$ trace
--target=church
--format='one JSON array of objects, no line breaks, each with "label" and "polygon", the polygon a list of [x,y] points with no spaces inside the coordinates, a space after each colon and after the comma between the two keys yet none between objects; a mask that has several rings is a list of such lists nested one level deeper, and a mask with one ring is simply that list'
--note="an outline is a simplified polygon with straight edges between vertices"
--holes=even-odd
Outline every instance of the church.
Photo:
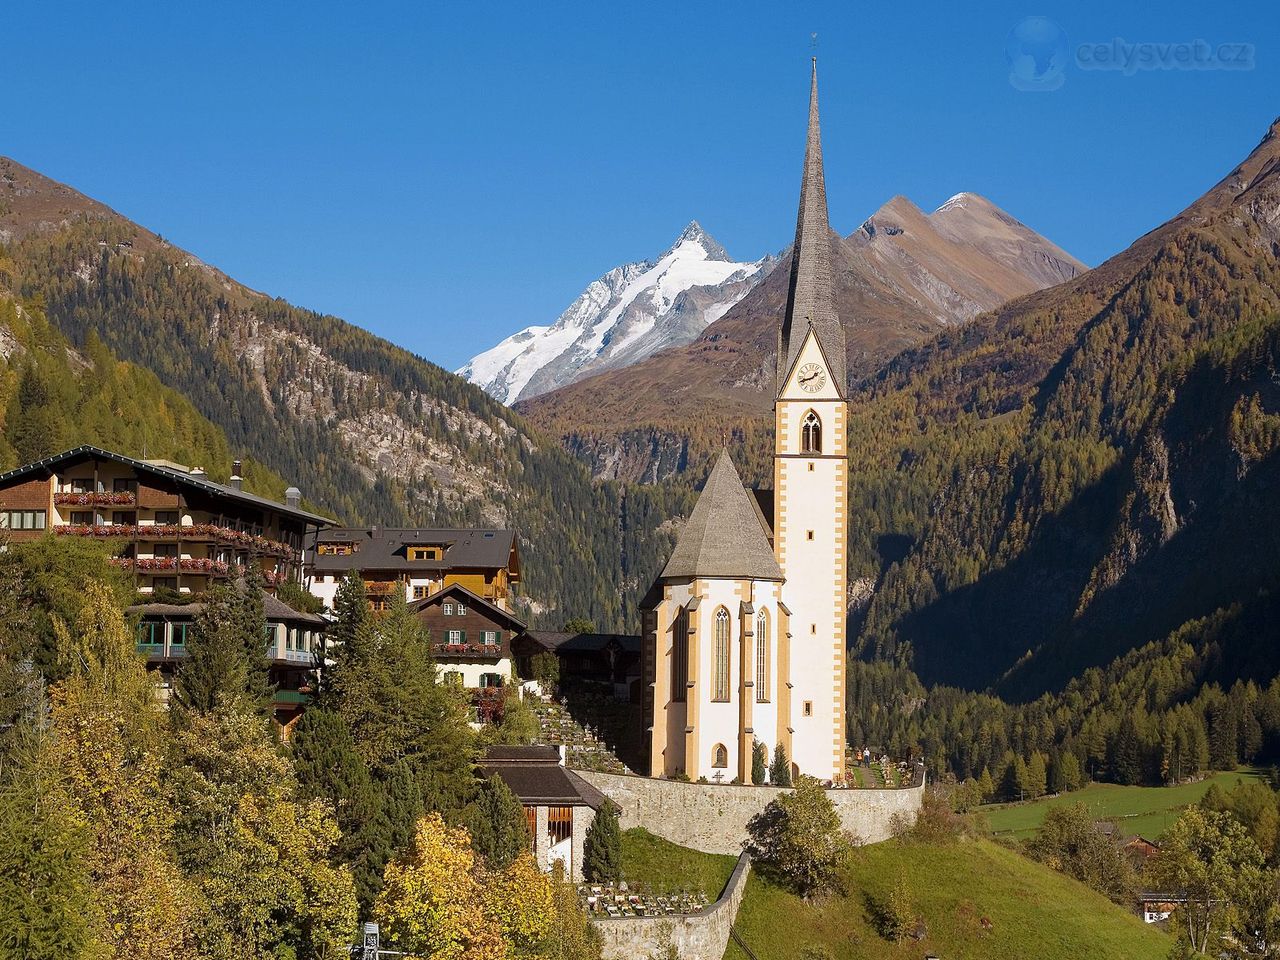
[{"label": "church", "polygon": [[793,771],[834,782],[845,774],[845,694],[848,472],[845,336],[834,302],[829,229],[820,138],[815,58],[813,68],[806,149],[786,308],[780,329],[777,365],[773,491],[747,491],[726,450],[719,456],[668,561],[642,604],[643,667],[647,693],[644,718],[649,739],[649,775],[750,783],[753,742],[763,743],[770,762],[781,745]]}]

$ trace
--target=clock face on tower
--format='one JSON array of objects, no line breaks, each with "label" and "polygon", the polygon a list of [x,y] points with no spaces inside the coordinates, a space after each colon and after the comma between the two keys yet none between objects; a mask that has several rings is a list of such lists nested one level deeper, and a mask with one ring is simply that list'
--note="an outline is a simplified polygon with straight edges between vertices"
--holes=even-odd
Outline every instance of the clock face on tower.
[{"label": "clock face on tower", "polygon": [[799,368],[797,381],[800,387],[806,392],[813,393],[823,388],[826,382],[825,372],[820,364],[810,362]]}]

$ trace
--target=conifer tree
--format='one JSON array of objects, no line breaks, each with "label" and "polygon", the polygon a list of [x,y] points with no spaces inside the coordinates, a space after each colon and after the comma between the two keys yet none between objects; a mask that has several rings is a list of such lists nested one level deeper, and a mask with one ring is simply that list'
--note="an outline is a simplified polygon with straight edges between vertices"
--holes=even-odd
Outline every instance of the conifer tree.
[{"label": "conifer tree", "polygon": [[1034,750],[1027,765],[1026,784],[1026,791],[1030,798],[1036,798],[1044,795],[1047,789],[1047,773],[1044,755]]},{"label": "conifer tree", "polygon": [[335,859],[351,867],[358,901],[363,909],[369,907],[381,884],[381,871],[393,851],[385,836],[391,830],[385,819],[380,785],[375,783],[360,756],[341,716],[331,711],[312,708],[299,720],[290,741],[300,797],[325,800],[332,805],[341,835],[334,848]]},{"label": "conifer tree", "polygon": [[755,738],[752,747],[752,756],[751,779],[753,785],[761,785],[765,783],[767,776],[766,749],[763,743]]},{"label": "conifer tree", "polygon": [[462,819],[471,836],[473,848],[493,870],[507,869],[521,854],[529,853],[531,847],[531,840],[524,808],[505,782],[498,775],[493,775],[481,784]]},{"label": "conifer tree", "polygon": [[248,709],[263,717],[270,716],[271,705],[265,649],[265,620],[260,576],[251,575],[243,582],[215,587],[206,594],[187,642],[187,655],[178,671],[174,699],[180,713],[209,713],[222,703],[236,710]]},{"label": "conifer tree", "polygon": [[773,759],[770,766],[770,781],[771,785],[782,787],[791,787],[791,770],[785,748],[780,742],[775,749]]},{"label": "conifer tree", "polygon": [[598,882],[615,882],[621,879],[622,838],[618,814],[612,802],[606,800],[597,812],[587,832],[584,845],[583,872],[586,879]]},{"label": "conifer tree", "polygon": [[356,746],[376,779],[380,779],[390,768],[403,761],[413,773],[426,808],[456,816],[466,805],[474,788],[475,739],[468,726],[465,693],[438,681],[425,627],[408,608],[403,595],[396,594],[388,610],[344,653],[329,694],[336,709],[347,723]]}]

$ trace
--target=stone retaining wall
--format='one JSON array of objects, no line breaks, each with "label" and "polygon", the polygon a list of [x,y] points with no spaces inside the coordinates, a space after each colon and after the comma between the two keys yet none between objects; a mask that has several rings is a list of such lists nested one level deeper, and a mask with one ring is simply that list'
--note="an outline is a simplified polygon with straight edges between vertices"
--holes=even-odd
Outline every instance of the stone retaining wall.
[{"label": "stone retaining wall", "polygon": [[[575,771],[621,807],[621,828],[642,827],[656,835],[680,845],[707,853],[740,854],[748,821],[787,788],[759,786],[701,784],[583,771]],[[896,813],[913,820],[920,808],[924,786],[922,780],[917,786],[894,789],[840,789],[827,791],[845,828],[867,843],[883,841],[891,835],[890,821]]]},{"label": "stone retaining wall", "polygon": [[602,938],[602,957],[606,960],[639,960],[652,956],[661,956],[668,945],[674,945],[681,960],[721,960],[725,953],[732,925],[736,919],[750,869],[750,861],[746,854],[742,854],[723,892],[717,901],[695,914],[676,917],[614,917],[598,918],[592,921]]}]

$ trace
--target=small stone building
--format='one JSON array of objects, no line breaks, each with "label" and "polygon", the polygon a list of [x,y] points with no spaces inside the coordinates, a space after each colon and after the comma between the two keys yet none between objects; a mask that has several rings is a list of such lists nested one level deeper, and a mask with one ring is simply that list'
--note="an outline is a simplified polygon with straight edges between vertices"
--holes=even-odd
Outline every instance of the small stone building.
[{"label": "small stone building", "polygon": [[603,803],[607,802],[603,794],[564,765],[559,748],[545,745],[517,746],[495,746],[489,748],[480,766],[486,776],[497,774],[521,802],[528,820],[535,858],[540,868],[549,872],[556,861],[564,862],[566,876],[575,881],[582,881],[582,864],[586,833]]}]

